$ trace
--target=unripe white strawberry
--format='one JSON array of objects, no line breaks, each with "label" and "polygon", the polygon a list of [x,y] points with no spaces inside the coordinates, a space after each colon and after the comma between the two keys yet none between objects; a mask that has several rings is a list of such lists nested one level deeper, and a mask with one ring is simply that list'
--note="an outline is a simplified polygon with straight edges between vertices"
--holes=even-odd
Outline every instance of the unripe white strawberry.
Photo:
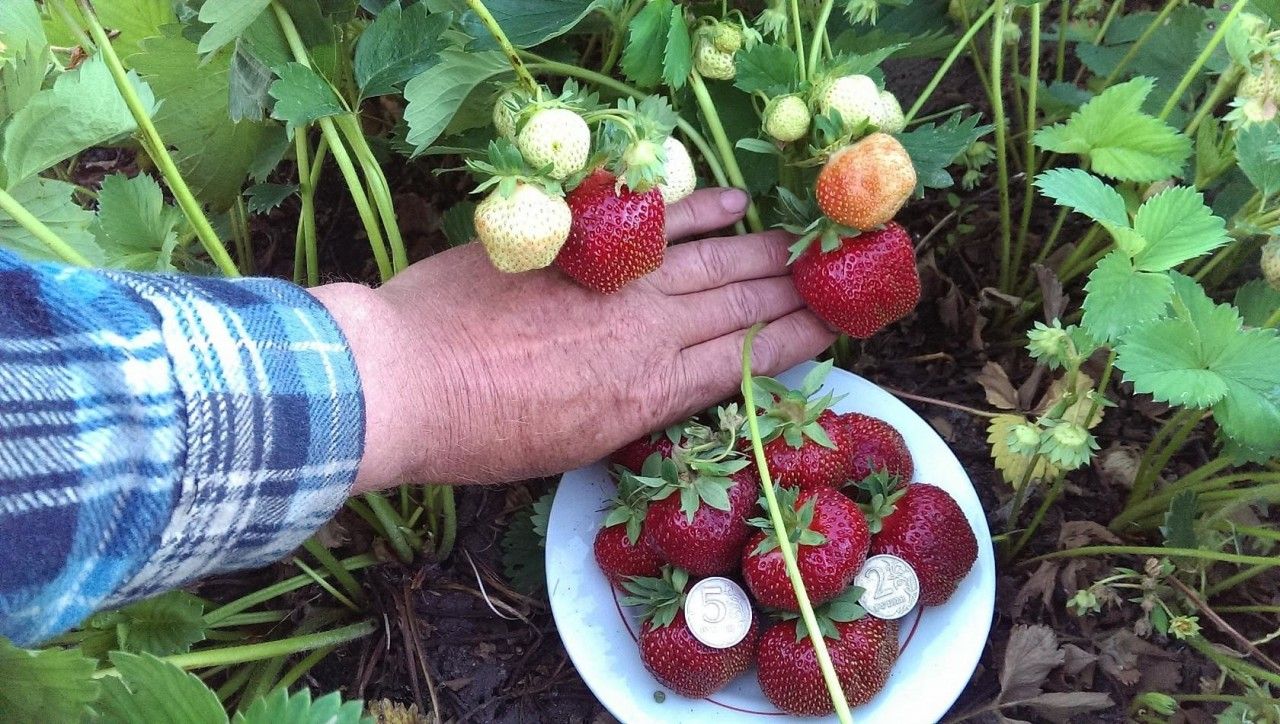
[{"label": "unripe white strawberry", "polygon": [[698,73],[703,77],[720,80],[732,80],[736,75],[736,67],[733,53],[727,53],[719,50],[709,38],[703,37],[698,40],[694,58],[694,66]]},{"label": "unripe white strawberry", "polygon": [[834,79],[819,89],[818,106],[822,113],[828,113],[833,109],[839,112],[846,129],[851,129],[871,120],[878,112],[881,104],[880,91],[874,80],[865,75],[851,75]]},{"label": "unripe white strawberry", "polygon": [[507,90],[499,96],[495,102],[492,113],[492,122],[500,137],[515,141],[516,133],[517,112],[509,106],[509,101],[516,93],[512,90]]},{"label": "unripe white strawberry", "polygon": [[477,207],[474,214],[474,224],[477,235],[494,266],[502,272],[515,273],[547,267],[553,262],[568,237],[572,222],[572,214],[564,198],[550,194],[535,185],[520,182],[510,196],[504,197],[499,189],[494,189]]},{"label": "unripe white strawberry", "polygon": [[788,143],[801,139],[808,133],[811,121],[811,114],[805,101],[797,95],[786,95],[773,98],[766,108],[764,114],[764,129],[768,135],[780,142]]},{"label": "unripe white strawberry", "polygon": [[685,146],[674,137],[668,137],[662,145],[667,159],[664,168],[665,182],[659,185],[659,189],[665,203],[669,205],[678,202],[691,194],[696,186],[696,174],[692,160]]},{"label": "unripe white strawberry", "polygon": [[1280,290],[1280,237],[1273,237],[1262,247],[1261,264],[1263,277],[1273,289]]},{"label": "unripe white strawberry", "polygon": [[743,32],[739,26],[729,23],[719,23],[715,28],[711,36],[715,48],[723,53],[734,54],[742,47],[744,40]]},{"label": "unripe white strawberry", "polygon": [[882,90],[879,95],[880,104],[872,121],[883,133],[896,134],[902,132],[905,127],[905,115],[896,97],[887,90]]},{"label": "unripe white strawberry", "polygon": [[575,112],[562,108],[545,108],[534,113],[519,132],[516,144],[527,162],[535,169],[551,166],[549,175],[556,180],[561,180],[583,169],[590,153],[591,133],[585,121]]}]

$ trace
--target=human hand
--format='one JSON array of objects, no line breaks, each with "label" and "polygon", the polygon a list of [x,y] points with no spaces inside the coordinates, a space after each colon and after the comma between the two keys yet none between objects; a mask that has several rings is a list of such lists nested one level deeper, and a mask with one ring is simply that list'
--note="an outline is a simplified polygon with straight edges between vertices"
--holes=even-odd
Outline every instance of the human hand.
[{"label": "human hand", "polygon": [[[785,264],[790,237],[781,231],[695,241],[670,247],[661,268],[610,296],[584,289],[553,268],[511,276],[494,270],[477,243],[456,248],[417,263],[377,290],[350,284],[329,285],[312,290],[334,315],[349,340],[360,372],[366,400],[366,449],[355,487],[362,492],[404,482],[471,483],[503,482],[562,472],[600,458],[643,433],[666,426],[734,394],[740,384],[742,347],[747,329],[759,322],[768,322],[753,345],[753,370],[773,375],[821,352],[836,336],[806,308],[793,287]],[[706,189],[667,209],[667,235],[674,240],[726,227],[741,218],[747,196],[738,190]]]}]

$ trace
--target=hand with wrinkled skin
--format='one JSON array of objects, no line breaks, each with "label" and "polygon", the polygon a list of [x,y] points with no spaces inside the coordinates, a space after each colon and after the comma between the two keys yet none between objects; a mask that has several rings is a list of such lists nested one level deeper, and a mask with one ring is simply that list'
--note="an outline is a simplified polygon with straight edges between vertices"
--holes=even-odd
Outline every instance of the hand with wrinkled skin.
[{"label": "hand with wrinkled skin", "polygon": [[[790,238],[780,231],[700,240],[669,247],[663,267],[610,296],[587,291],[553,268],[509,276],[493,269],[478,244],[467,244],[417,263],[377,290],[353,284],[326,285],[313,290],[347,335],[360,373],[366,401],[366,449],[355,486],[358,493],[403,482],[496,483],[558,473],[594,461],[643,433],[666,426],[735,394],[740,385],[742,343],[749,328],[760,321],[768,323],[754,343],[753,371],[773,375],[821,352],[836,336],[806,308],[793,287],[785,261]],[[704,234],[730,225],[741,217],[747,198],[741,191],[707,188],[668,209],[667,231],[672,240]]]}]

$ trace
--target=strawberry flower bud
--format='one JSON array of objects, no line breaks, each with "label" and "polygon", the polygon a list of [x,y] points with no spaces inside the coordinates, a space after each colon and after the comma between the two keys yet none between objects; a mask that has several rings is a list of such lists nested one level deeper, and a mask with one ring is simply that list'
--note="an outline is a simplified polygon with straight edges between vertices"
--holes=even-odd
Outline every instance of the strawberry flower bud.
[{"label": "strawberry flower bud", "polygon": [[1099,446],[1093,435],[1084,427],[1076,423],[1064,420],[1051,422],[1048,435],[1043,438],[1042,450],[1052,463],[1067,471],[1079,468],[1088,462],[1092,454]]},{"label": "strawberry flower bud", "polygon": [[1037,321],[1033,329],[1028,332],[1028,342],[1027,349],[1032,357],[1052,369],[1058,369],[1067,365],[1074,361],[1075,352],[1069,332],[1061,327],[1059,321],[1055,319],[1051,326]]},{"label": "strawberry flower bud", "polygon": [[1031,423],[1015,425],[1010,431],[1007,443],[1010,450],[1016,453],[1029,456],[1035,454],[1041,446],[1042,438],[1040,430]]},{"label": "strawberry flower bud", "polygon": [[1098,613],[1101,609],[1101,603],[1096,595],[1091,588],[1077,590],[1074,596],[1067,602],[1066,606],[1070,610],[1077,616],[1082,617],[1091,613]]},{"label": "strawberry flower bud", "polygon": [[1185,640],[1199,636],[1200,628],[1197,616],[1175,616],[1169,620],[1169,632],[1176,638],[1180,640]]}]

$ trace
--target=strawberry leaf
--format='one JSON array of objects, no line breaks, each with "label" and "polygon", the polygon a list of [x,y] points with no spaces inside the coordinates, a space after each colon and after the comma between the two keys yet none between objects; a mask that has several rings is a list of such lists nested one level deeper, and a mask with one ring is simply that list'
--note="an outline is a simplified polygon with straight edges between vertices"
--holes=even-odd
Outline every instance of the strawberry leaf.
[{"label": "strawberry leaf", "polygon": [[1234,302],[1241,314],[1245,324],[1252,327],[1261,327],[1280,306],[1280,291],[1273,288],[1263,280],[1255,279],[1243,285],[1236,293]]},{"label": "strawberry leaf", "polygon": [[404,97],[407,103],[403,116],[410,130],[405,140],[420,153],[435,142],[444,132],[467,98],[479,85],[497,76],[509,73],[511,69],[504,55],[498,51],[466,52],[458,50],[445,50],[440,53],[440,62],[408,82],[404,90]]},{"label": "strawberry leaf", "polygon": [[157,182],[149,176],[141,175],[130,178],[114,173],[103,180],[98,200],[99,214],[93,229],[99,245],[103,248],[108,266],[139,271],[175,271],[172,256],[178,241],[178,231],[187,227],[186,219],[176,207],[165,204],[162,190]]},{"label": "strawberry leaf", "polygon": [[355,52],[353,69],[361,100],[395,93],[398,86],[421,73],[438,61],[438,53],[447,46],[442,34],[449,26],[452,16],[448,13],[432,13],[427,4],[417,3],[404,8],[398,0],[386,6],[360,35]]},{"label": "strawberry leaf", "polygon": [[1140,77],[1113,86],[1087,102],[1065,122],[1038,130],[1033,137],[1037,146],[1048,151],[1081,155],[1089,160],[1092,170],[1105,176],[1126,181],[1150,182],[1178,175],[1192,152],[1190,139],[1161,120],[1142,112],[1141,107],[1154,86],[1152,78]]},{"label": "strawberry leaf", "polygon": [[[77,251],[96,264],[101,264],[105,257],[102,249],[97,245],[89,228],[95,216],[74,201],[75,187],[69,183],[35,176],[8,190],[15,200]],[[11,249],[31,261],[61,261],[44,243],[34,237],[22,225],[0,210],[0,248]]]},{"label": "strawberry leaf", "polygon": [[1096,221],[1119,226],[1128,226],[1130,222],[1124,199],[1116,190],[1096,176],[1081,169],[1069,169],[1059,168],[1044,172],[1036,177],[1035,184],[1044,195],[1054,200],[1058,205],[1068,207]]},{"label": "strawberry leaf", "polygon": [[328,694],[313,701],[309,690],[305,687],[292,694],[282,688],[275,689],[268,695],[255,701],[244,711],[236,713],[232,720],[233,724],[309,724],[322,722],[326,724],[370,724],[378,720],[363,716],[364,707],[360,701],[343,701],[338,691]]},{"label": "strawberry leaf", "polygon": [[1166,273],[1145,272],[1136,269],[1124,251],[1116,250],[1104,257],[1090,275],[1085,288],[1087,293],[1084,303],[1083,327],[1094,337],[1105,342],[1111,341],[1136,325],[1152,321],[1162,316],[1172,291],[1170,279]]},{"label": "strawberry leaf", "polygon": [[1263,196],[1268,197],[1280,190],[1280,166],[1275,160],[1277,152],[1280,152],[1280,123],[1259,123],[1249,125],[1242,129],[1236,137],[1236,155],[1240,169]]},{"label": "strawberry leaf", "polygon": [[671,0],[652,0],[631,21],[628,27],[628,40],[620,60],[620,67],[625,76],[641,89],[655,88],[663,79],[663,65],[654,62],[654,58],[660,57],[664,53],[669,37],[674,6]]},{"label": "strawberry leaf", "polygon": [[797,86],[798,59],[794,51],[788,46],[760,43],[749,49],[740,51],[736,55],[737,73],[734,80],[734,85],[747,94],[759,92],[771,97],[794,91]]},{"label": "strawberry leaf", "polygon": [[109,657],[120,673],[120,677],[104,677],[102,698],[93,705],[106,722],[205,722],[212,724],[229,721],[217,696],[197,677],[172,664],[148,654],[135,655],[122,652],[113,652]]},{"label": "strawberry leaf", "polygon": [[237,39],[270,5],[270,0],[209,0],[201,6],[199,13],[200,22],[210,27],[199,40],[198,52],[203,55],[212,53]]},{"label": "strawberry leaf", "polygon": [[0,711],[6,721],[23,722],[56,721],[80,721],[85,719],[86,707],[98,698],[101,684],[92,677],[97,664],[76,650],[51,648],[34,652],[18,648],[0,636],[0,681],[5,682],[0,688]]},{"label": "strawberry leaf", "polygon": [[1173,497],[1164,518],[1163,524],[1160,528],[1166,547],[1195,549],[1199,547],[1199,541],[1195,531],[1195,525],[1197,510],[1197,496],[1193,490],[1184,490]]},{"label": "strawberry leaf", "polygon": [[1134,219],[1134,230],[1146,244],[1134,257],[1135,267],[1143,271],[1164,271],[1220,247],[1229,241],[1224,221],[1215,215],[1204,202],[1203,196],[1192,187],[1179,186],[1166,189],[1148,200],[1140,207]]},{"label": "strawberry leaf", "polygon": [[979,126],[979,116],[974,114],[965,119],[957,112],[940,125],[925,123],[897,136],[909,155],[917,174],[916,196],[922,196],[924,188],[949,188],[954,182],[952,177],[946,169],[973,143],[989,133],[993,127],[988,125]]},{"label": "strawberry leaf", "polygon": [[689,30],[685,20],[684,11],[682,5],[674,5],[670,10],[670,18],[664,50],[663,79],[673,90],[679,90],[685,86],[693,67],[692,42]]}]

